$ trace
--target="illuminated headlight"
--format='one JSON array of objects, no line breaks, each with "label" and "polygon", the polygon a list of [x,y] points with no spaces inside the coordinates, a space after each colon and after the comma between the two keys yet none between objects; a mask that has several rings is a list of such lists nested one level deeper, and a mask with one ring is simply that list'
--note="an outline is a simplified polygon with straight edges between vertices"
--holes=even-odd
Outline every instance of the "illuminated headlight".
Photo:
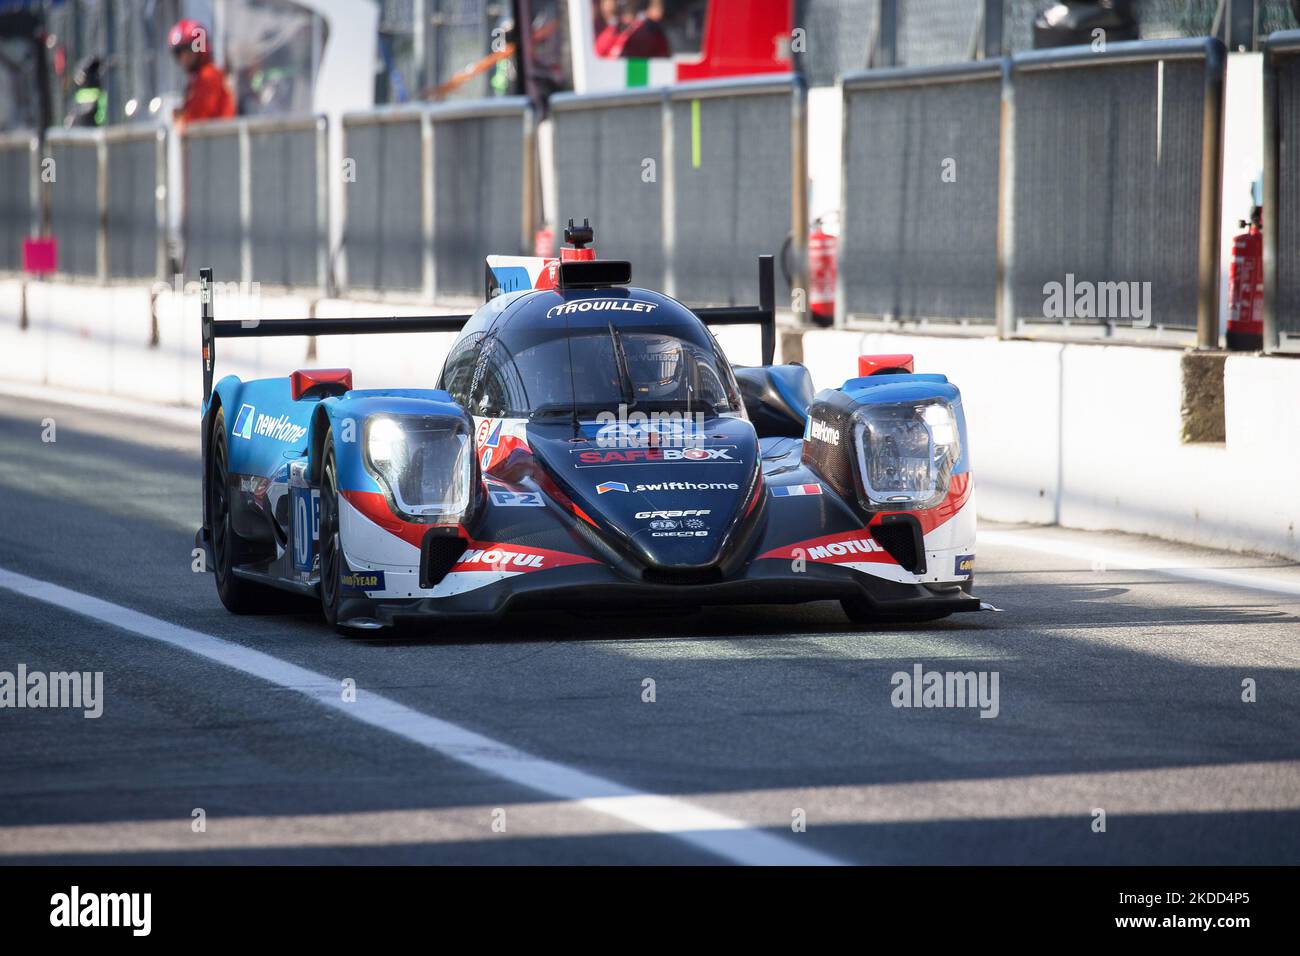
[{"label": "illuminated headlight", "polygon": [[368,467],[385,486],[397,510],[406,516],[455,523],[469,506],[474,463],[471,442],[462,422],[452,419],[416,416],[376,416],[367,421],[365,441]]},{"label": "illuminated headlight", "polygon": [[923,403],[865,406],[854,413],[854,424],[859,470],[870,507],[912,509],[929,507],[939,503],[947,493],[951,473],[960,455],[959,428],[952,408],[942,400]]}]

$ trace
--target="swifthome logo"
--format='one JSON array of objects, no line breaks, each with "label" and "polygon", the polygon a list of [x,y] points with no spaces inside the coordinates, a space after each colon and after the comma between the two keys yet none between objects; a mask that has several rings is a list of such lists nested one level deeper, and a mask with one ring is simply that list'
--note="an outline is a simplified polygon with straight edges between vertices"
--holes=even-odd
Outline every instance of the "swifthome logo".
[{"label": "swifthome logo", "polygon": [[56,893],[51,898],[50,924],[55,927],[130,927],[134,936],[149,936],[151,929],[151,893],[82,893],[77,885],[73,885],[68,893]]},{"label": "swifthome logo", "polygon": [[0,671],[0,708],[31,709],[63,708],[82,709],[84,718],[97,719],[103,714],[103,672],[29,672],[25,664],[19,663],[15,672]]}]

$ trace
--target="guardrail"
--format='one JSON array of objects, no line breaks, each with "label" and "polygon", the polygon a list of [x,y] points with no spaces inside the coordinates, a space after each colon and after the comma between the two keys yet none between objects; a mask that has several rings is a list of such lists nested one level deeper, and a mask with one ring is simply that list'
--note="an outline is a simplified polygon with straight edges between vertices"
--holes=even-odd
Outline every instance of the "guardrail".
[{"label": "guardrail", "polygon": [[989,63],[863,72],[843,79],[843,183],[838,320],[995,323],[1000,337],[1077,324],[1115,335],[1132,326],[1149,336],[1195,332],[1200,347],[1217,347],[1220,183],[1225,53],[1218,40],[1115,42],[1101,52],[1085,47],[1032,51]]},{"label": "guardrail", "polygon": [[1006,60],[932,68],[902,68],[859,72],[843,77],[841,214],[837,298],[843,318],[992,323],[996,314],[1000,97]]},{"label": "guardrail", "polygon": [[340,288],[350,291],[416,293],[429,300],[457,301],[482,295],[484,257],[492,252],[529,251],[535,227],[536,153],[534,115],[526,97],[506,97],[492,100],[383,109],[343,116],[345,187],[343,243],[336,269]]},{"label": "guardrail", "polygon": [[752,263],[756,255],[775,252],[789,238],[791,281],[779,280],[778,296],[789,296],[798,314],[806,311],[806,296],[791,296],[792,289],[806,289],[807,177],[806,90],[798,76],[784,74],[682,84],[673,87],[610,94],[556,95],[550,100],[556,124],[554,150],[559,220],[591,218],[598,227],[597,245],[601,255],[633,260],[638,284],[663,288],[668,294],[698,304],[732,305],[752,299]]},{"label": "guardrail", "polygon": [[104,281],[107,276],[107,263],[104,213],[107,181],[104,172],[104,137],[99,131],[84,129],[52,129],[47,132],[44,157],[52,162],[45,183],[48,198],[50,229],[58,244],[57,275],[64,278],[84,278]]},{"label": "guardrail", "polygon": [[128,126],[105,129],[103,135],[105,269],[109,279],[165,279],[169,266],[166,240],[168,189],[168,130],[163,126],[141,128]]},{"label": "guardrail", "polygon": [[166,128],[140,125],[97,129],[52,129],[46,132],[46,159],[51,160],[47,174],[39,177],[48,199],[50,232],[58,242],[57,273],[59,277],[91,279],[95,281],[161,279],[166,273],[166,195],[167,191]]},{"label": "guardrail", "polygon": [[1300,135],[1300,30],[1271,33],[1264,46],[1264,89],[1263,270],[1265,301],[1263,323],[1265,352],[1300,351],[1300,151],[1297,147]]},{"label": "guardrail", "polygon": [[[1218,347],[1219,224],[1225,49],[1217,39],[1117,42],[1100,52],[1084,47],[1034,51],[1012,56],[1003,89],[1001,280],[998,318],[1001,334],[1013,334],[1024,324],[1062,321],[1101,326],[1111,333],[1120,325],[1195,331],[1200,348]],[[1075,308],[1070,291],[1077,290],[1080,307],[1091,291],[1093,308]],[[1047,289],[1060,286],[1060,316]],[[1146,296],[1142,309],[1134,306],[1134,296]]]},{"label": "guardrail", "polygon": [[327,169],[327,125],[323,116],[255,118],[194,124],[183,133],[182,148],[185,183],[184,237],[187,272],[208,265],[230,280],[325,293],[329,275]]},{"label": "guardrail", "polygon": [[40,161],[38,137],[32,132],[17,132],[0,135],[0,221],[5,224],[0,233],[0,272],[21,272],[24,238],[39,234],[41,221],[39,174]]}]

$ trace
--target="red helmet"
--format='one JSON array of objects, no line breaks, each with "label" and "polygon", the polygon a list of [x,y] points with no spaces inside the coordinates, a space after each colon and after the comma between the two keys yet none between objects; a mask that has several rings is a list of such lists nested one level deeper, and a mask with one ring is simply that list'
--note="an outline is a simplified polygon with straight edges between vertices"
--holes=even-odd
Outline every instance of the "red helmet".
[{"label": "red helmet", "polygon": [[203,59],[210,58],[208,31],[206,27],[198,21],[191,19],[180,19],[170,30],[168,36],[168,44],[173,52],[185,48],[191,49]]}]

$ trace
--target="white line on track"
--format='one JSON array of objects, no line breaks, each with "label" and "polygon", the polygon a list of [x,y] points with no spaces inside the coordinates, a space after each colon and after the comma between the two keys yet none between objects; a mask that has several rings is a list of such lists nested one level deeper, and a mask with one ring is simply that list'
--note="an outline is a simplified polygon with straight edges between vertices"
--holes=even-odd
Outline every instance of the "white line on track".
[{"label": "white line on track", "polygon": [[761,830],[739,820],[680,799],[647,793],[525,752],[442,719],[415,710],[383,696],[359,689],[355,703],[342,701],[341,681],[245,646],[184,627],[70,589],[0,568],[0,588],[34,599],[193,654],[302,695],[345,716],[396,735],[483,772],[670,837],[734,863],[756,865],[835,865],[844,862]]},{"label": "white line on track", "polygon": [[[1080,541],[1071,541],[1030,532],[989,530],[978,532],[977,543],[1026,550],[1089,563],[1099,563],[1110,569],[1146,570],[1182,579],[1300,597],[1300,582],[1240,571],[1197,566],[1178,556],[1162,556],[1124,548],[1100,547]],[[1279,566],[1284,571],[1288,566]]]}]

